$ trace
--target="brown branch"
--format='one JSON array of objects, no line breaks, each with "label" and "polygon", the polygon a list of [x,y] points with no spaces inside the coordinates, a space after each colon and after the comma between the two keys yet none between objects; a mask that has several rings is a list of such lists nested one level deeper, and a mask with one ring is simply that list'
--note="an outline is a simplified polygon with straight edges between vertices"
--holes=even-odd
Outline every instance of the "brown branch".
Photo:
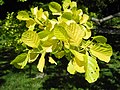
[{"label": "brown branch", "polygon": [[112,15],[110,15],[101,19],[93,18],[90,19],[99,25],[103,22],[113,18],[116,17],[120,17],[120,12],[117,13]]}]

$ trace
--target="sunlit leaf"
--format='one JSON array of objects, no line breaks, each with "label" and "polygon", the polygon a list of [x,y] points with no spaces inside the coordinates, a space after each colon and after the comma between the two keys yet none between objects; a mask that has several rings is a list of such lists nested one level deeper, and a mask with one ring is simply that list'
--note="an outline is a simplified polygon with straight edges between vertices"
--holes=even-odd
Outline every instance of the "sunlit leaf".
[{"label": "sunlit leaf", "polygon": [[39,46],[40,40],[38,34],[34,31],[29,30],[27,31],[22,34],[22,38],[21,39],[25,44],[31,47],[36,48]]},{"label": "sunlit leaf", "polygon": [[61,5],[56,2],[52,2],[49,4],[49,8],[52,12],[53,13],[57,13],[61,12]]},{"label": "sunlit leaf", "polygon": [[52,64],[56,64],[57,66],[57,64],[53,58],[51,57],[49,57],[49,62]]},{"label": "sunlit leaf", "polygon": [[[31,17],[30,19],[26,21],[26,27],[28,28],[33,28],[34,30],[34,25],[35,27],[36,23]],[[32,30],[33,29],[31,29],[31,30]]]},{"label": "sunlit leaf", "polygon": [[64,11],[66,8],[67,10],[70,5],[71,1],[72,0],[64,0],[63,2],[63,6],[62,4]]},{"label": "sunlit leaf", "polygon": [[77,7],[77,3],[74,1],[73,0],[70,4],[70,8],[73,9],[71,8]]},{"label": "sunlit leaf", "polygon": [[82,24],[86,23],[89,18],[90,17],[86,14],[83,14],[83,15],[80,21],[80,24]]},{"label": "sunlit leaf", "polygon": [[73,65],[75,70],[80,73],[84,73],[85,71],[84,64],[86,63],[83,61],[78,60],[80,59],[74,58],[73,61]]},{"label": "sunlit leaf", "polygon": [[25,11],[19,11],[17,17],[17,19],[22,20],[29,20],[29,16],[27,12]]},{"label": "sunlit leaf", "polygon": [[29,55],[29,59],[28,62],[31,63],[33,62],[38,58],[39,54],[39,50],[38,50],[32,49],[34,50],[29,50],[28,55]]},{"label": "sunlit leaf", "polygon": [[96,44],[93,46],[91,46],[90,50],[91,54],[92,54],[98,58],[99,59],[103,61],[108,62],[110,61],[110,57],[112,56],[112,47],[108,44]]},{"label": "sunlit leaf", "polygon": [[38,11],[38,7],[34,7],[36,8],[31,8],[31,10],[32,14],[36,16]]},{"label": "sunlit leaf", "polygon": [[11,64],[15,65],[16,68],[23,69],[24,67],[25,66],[26,66],[28,59],[27,54],[25,53],[23,53],[19,55],[9,64]]},{"label": "sunlit leaf", "polygon": [[86,70],[85,74],[85,78],[89,83],[93,83],[94,82],[98,79],[99,75],[99,66],[98,65],[95,57],[92,57],[87,54],[86,56],[87,56],[85,67],[85,72]]},{"label": "sunlit leaf", "polygon": [[75,70],[73,65],[72,60],[68,63],[67,70],[70,74],[75,74],[76,71]]},{"label": "sunlit leaf", "polygon": [[82,53],[77,52],[79,51],[73,50],[72,49],[70,50],[75,57],[81,61],[84,61],[84,54]]},{"label": "sunlit leaf", "polygon": [[72,23],[68,26],[67,31],[67,32],[70,38],[70,44],[74,46],[80,46],[78,45],[82,42],[82,38],[83,38],[85,34],[84,30],[82,30],[82,29],[79,25],[75,23]]},{"label": "sunlit leaf", "polygon": [[96,36],[92,37],[93,39],[94,40],[101,43],[106,43],[107,42],[107,38],[106,38],[103,36]]},{"label": "sunlit leaf", "polygon": [[43,72],[43,69],[45,65],[45,57],[44,59],[45,55],[45,52],[43,52],[39,60],[37,67],[40,72]]},{"label": "sunlit leaf", "polygon": [[56,25],[54,29],[54,35],[55,35],[57,39],[64,41],[68,40],[68,38],[69,38],[67,33],[65,29],[61,26]]},{"label": "sunlit leaf", "polygon": [[87,39],[91,37],[91,30],[86,28],[82,25],[80,25],[81,29],[85,32],[85,36],[82,38]]}]

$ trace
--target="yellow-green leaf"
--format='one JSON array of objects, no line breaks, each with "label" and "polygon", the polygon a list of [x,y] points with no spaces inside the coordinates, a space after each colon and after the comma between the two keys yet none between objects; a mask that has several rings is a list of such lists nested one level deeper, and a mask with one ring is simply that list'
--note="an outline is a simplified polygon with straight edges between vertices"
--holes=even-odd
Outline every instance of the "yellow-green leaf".
[{"label": "yellow-green leaf", "polygon": [[98,79],[99,75],[99,67],[97,63],[96,58],[94,57],[89,56],[87,52],[86,58],[87,56],[85,67],[85,72],[86,70],[85,74],[85,78],[89,83],[93,83],[94,82]]},{"label": "yellow-green leaf", "polygon": [[89,18],[90,17],[86,14],[83,14],[83,15],[80,21],[80,24],[82,24],[86,23]]},{"label": "yellow-green leaf", "polygon": [[68,26],[67,31],[67,32],[70,38],[70,44],[74,46],[79,46],[82,41],[83,36],[84,38],[85,33],[83,29],[76,23],[72,23]]},{"label": "yellow-green leaf", "polygon": [[17,19],[22,20],[29,20],[29,16],[27,12],[25,11],[19,11],[17,17]]},{"label": "yellow-green leaf", "polygon": [[31,63],[35,61],[38,57],[39,55],[39,51],[37,50],[32,49],[34,50],[29,50],[28,55],[29,55],[29,59],[28,62]]},{"label": "yellow-green leaf", "polygon": [[67,41],[68,39],[69,38],[67,33],[65,29],[61,26],[56,25],[54,29],[54,35],[55,35],[57,39],[64,41]]},{"label": "yellow-green leaf", "polygon": [[39,36],[38,35],[35,31],[27,30],[29,31],[24,32],[22,35],[22,36],[21,40],[27,45],[33,48],[37,48],[39,46],[40,40]]},{"label": "yellow-green leaf", "polygon": [[44,59],[45,55],[45,51],[44,54],[43,52],[39,60],[37,67],[40,72],[43,72],[43,69],[45,65],[45,57]]},{"label": "yellow-green leaf", "polygon": [[109,62],[110,60],[111,55],[112,57],[112,47],[108,44],[103,44],[97,43],[99,44],[95,44],[95,45],[90,47],[90,50],[91,54],[92,54],[98,58],[99,59],[105,62]]},{"label": "yellow-green leaf", "polygon": [[51,57],[49,57],[49,62],[52,64],[56,64],[57,66],[57,64],[53,58]]},{"label": "yellow-green leaf", "polygon": [[53,13],[57,13],[61,12],[61,5],[56,2],[52,2],[49,4],[49,8],[52,12]]},{"label": "yellow-green leaf", "polygon": [[94,40],[101,43],[106,43],[107,42],[107,38],[106,38],[103,36],[96,36],[92,37],[93,39]]},{"label": "yellow-green leaf", "polygon": [[67,70],[70,74],[75,74],[76,71],[75,70],[73,65],[72,60],[68,63]]},{"label": "yellow-green leaf", "polygon": [[75,57],[81,61],[84,61],[84,55],[86,54],[80,53],[78,51],[70,49],[70,50]]},{"label": "yellow-green leaf", "polygon": [[63,57],[65,55],[64,51],[60,51],[56,53],[55,52],[55,57],[59,59]]},{"label": "yellow-green leaf", "polygon": [[85,64],[84,62],[79,60],[80,59],[74,58],[73,61],[73,65],[75,70],[80,73],[85,73],[84,63]]},{"label": "yellow-green leaf", "polygon": [[19,55],[9,64],[13,64],[16,68],[23,69],[24,67],[25,66],[26,66],[28,59],[28,57],[26,53],[23,53]]}]

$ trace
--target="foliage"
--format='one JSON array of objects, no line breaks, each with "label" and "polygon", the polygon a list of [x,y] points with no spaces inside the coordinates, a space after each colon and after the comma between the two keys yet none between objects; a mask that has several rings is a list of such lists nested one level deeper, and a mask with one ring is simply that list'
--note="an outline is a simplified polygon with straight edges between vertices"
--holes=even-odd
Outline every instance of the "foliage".
[{"label": "foliage", "polygon": [[[73,1],[68,0],[64,0],[62,6],[56,2],[52,2],[49,4],[49,8],[51,12],[45,11],[41,8],[35,7],[36,8],[31,8],[31,13],[29,13],[25,11],[19,11],[17,17],[17,19],[21,20],[26,21],[26,27],[29,29],[23,33],[21,38],[20,41],[25,44],[27,48],[25,52],[17,56],[11,63],[12,64],[16,67],[22,69],[28,63],[26,62],[31,63],[38,59],[39,59],[37,67],[40,72],[43,72],[43,70],[45,66],[45,61],[46,63],[45,57],[48,52],[48,56],[49,60],[48,61],[53,64],[54,64],[58,63],[52,58],[52,55],[59,59],[65,56],[69,62],[68,65],[67,70],[70,74],[74,74],[77,72],[81,73],[85,73],[85,79],[90,83],[94,82],[98,79],[99,75],[99,70],[100,70],[96,60],[97,58],[102,61],[107,62],[109,62],[112,55],[112,47],[108,44],[106,44],[107,40],[105,37],[101,36],[95,36],[91,38],[91,32],[90,30],[93,26],[91,22],[88,15],[83,13],[82,9],[77,9],[77,3]],[[35,31],[35,27],[38,27],[37,31]],[[38,56],[41,55],[41,57]]]},{"label": "foliage", "polygon": [[0,0],[0,5],[3,5],[4,3],[4,1],[2,0]]},{"label": "foliage", "polygon": [[21,44],[18,40],[20,39],[21,35],[25,30],[23,29],[27,28],[23,25],[25,25],[24,22],[22,22],[18,21],[15,17],[14,19],[15,14],[13,11],[12,13],[8,13],[6,19],[2,21],[1,19],[0,26],[0,35],[1,33],[0,38],[0,49],[4,48],[8,49],[6,48],[12,48],[10,47],[15,48],[16,51],[18,52],[24,49],[23,48],[22,46],[21,48]]}]

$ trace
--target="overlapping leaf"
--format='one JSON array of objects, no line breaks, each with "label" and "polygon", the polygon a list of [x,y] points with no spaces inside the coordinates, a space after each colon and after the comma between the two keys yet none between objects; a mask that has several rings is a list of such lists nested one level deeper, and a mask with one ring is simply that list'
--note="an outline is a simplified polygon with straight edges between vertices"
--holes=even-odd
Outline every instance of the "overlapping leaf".
[{"label": "overlapping leaf", "polygon": [[51,10],[53,14],[56,13],[58,13],[58,15],[61,11],[61,5],[55,2],[51,2],[49,5],[49,9]]},{"label": "overlapping leaf", "polygon": [[28,54],[29,58],[28,62],[31,63],[33,62],[38,58],[39,54],[39,50],[35,49],[31,50],[29,50]]},{"label": "overlapping leaf", "polygon": [[22,20],[29,20],[30,19],[28,13],[25,11],[19,11],[17,17],[17,19]]},{"label": "overlapping leaf", "polygon": [[54,34],[56,37],[58,39],[63,41],[67,41],[69,37],[68,36],[67,32],[66,31],[62,26],[56,25],[54,29]]},{"label": "overlapping leaf", "polygon": [[82,30],[82,29],[79,25],[75,23],[71,23],[68,28],[67,31],[68,34],[70,38],[70,44],[74,46],[80,46],[78,45],[82,42],[82,38],[83,38],[85,34],[84,30]]},{"label": "overlapping leaf", "polygon": [[86,58],[85,71],[86,71],[85,74],[85,78],[89,83],[93,83],[94,82],[98,79],[99,75],[99,66],[98,65],[95,57],[92,57],[87,54],[86,56],[87,60]]},{"label": "overlapping leaf", "polygon": [[75,72],[74,66],[72,60],[70,60],[69,64],[68,62],[67,71],[71,74],[75,74],[76,70]]},{"label": "overlapping leaf", "polygon": [[28,57],[26,53],[23,53],[19,55],[9,64],[13,64],[16,68],[23,69],[24,67],[25,66],[26,66],[28,59]]},{"label": "overlapping leaf", "polygon": [[37,48],[39,46],[40,40],[39,36],[38,35],[35,31],[27,30],[29,31],[24,32],[22,35],[22,36],[21,40],[27,45],[33,48]]},{"label": "overlapping leaf", "polygon": [[57,65],[56,61],[51,57],[49,57],[49,62],[52,64],[56,64]]},{"label": "overlapping leaf", "polygon": [[101,43],[106,43],[107,42],[107,38],[106,38],[103,36],[96,36],[92,37],[93,39],[94,40]]},{"label": "overlapping leaf", "polygon": [[97,43],[99,44],[95,44],[94,46],[91,46],[90,50],[91,54],[93,54],[95,56],[99,59],[103,61],[108,62],[110,61],[110,57],[112,56],[112,47],[108,44],[103,44]]},{"label": "overlapping leaf", "polygon": [[45,52],[43,52],[39,60],[37,67],[40,72],[43,72],[43,69],[45,65],[45,57],[44,59],[45,55]]}]

